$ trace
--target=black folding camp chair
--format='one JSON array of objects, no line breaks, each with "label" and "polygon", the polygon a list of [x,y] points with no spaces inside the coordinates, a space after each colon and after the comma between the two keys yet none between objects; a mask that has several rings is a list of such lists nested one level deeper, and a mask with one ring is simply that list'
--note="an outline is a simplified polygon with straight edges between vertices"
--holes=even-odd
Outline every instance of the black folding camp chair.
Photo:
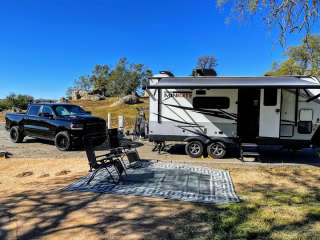
[{"label": "black folding camp chair", "polygon": [[[89,172],[93,172],[87,182],[87,184],[91,184],[90,183],[101,169],[106,169],[109,174],[111,179],[112,179],[113,183],[118,183],[121,179],[123,172],[126,176],[126,172],[121,160],[120,156],[115,154],[105,154],[97,156],[96,157],[95,151],[93,147],[92,142],[89,138],[84,137],[83,141],[90,168]],[[114,172],[118,177],[117,182],[113,174]]]},{"label": "black folding camp chair", "polygon": [[[119,137],[118,130],[116,129],[109,129],[108,132],[108,136],[109,148],[110,154],[117,154],[120,158],[123,165],[127,168],[133,168],[140,167],[141,165],[141,160],[137,151],[133,146],[133,145],[128,142],[124,142],[126,141],[121,142]],[[125,160],[125,155],[129,163],[125,164],[124,158]]]},{"label": "black folding camp chair", "polygon": [[[125,164],[126,168],[138,168],[142,166],[142,162],[138,153],[136,149],[128,149],[124,151],[124,152],[127,158],[128,162],[128,164]],[[123,159],[122,160],[123,162]]]}]

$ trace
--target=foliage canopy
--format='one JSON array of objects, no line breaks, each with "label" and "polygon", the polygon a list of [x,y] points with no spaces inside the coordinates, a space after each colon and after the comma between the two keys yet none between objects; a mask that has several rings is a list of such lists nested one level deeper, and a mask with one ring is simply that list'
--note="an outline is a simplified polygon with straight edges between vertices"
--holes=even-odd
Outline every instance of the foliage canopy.
[{"label": "foliage canopy", "polygon": [[300,0],[296,1],[290,0],[216,0],[216,5],[220,8],[228,4],[232,5],[233,10],[232,13],[237,13],[236,15],[242,18],[248,15],[255,14],[259,12],[262,16],[265,21],[268,25],[275,25],[279,27],[280,31],[280,39],[282,43],[283,43],[287,34],[304,30],[308,36],[310,34],[311,28],[318,19],[319,15],[319,10],[320,0]]},{"label": "foliage canopy", "polygon": [[206,55],[208,56],[200,56],[197,61],[197,65],[196,68],[199,69],[214,69],[218,64],[217,65],[217,60],[214,56],[210,56]]},{"label": "foliage canopy", "polygon": [[303,40],[301,45],[288,48],[286,52],[288,59],[280,64],[274,63],[271,71],[266,73],[266,75],[276,76],[287,75],[305,75],[320,76],[320,36],[316,35],[311,35],[313,36],[308,36]]},{"label": "foliage canopy", "polygon": [[34,99],[32,96],[20,94],[16,95],[18,94],[11,93],[4,99],[0,100],[0,108],[3,109],[9,109],[15,107],[22,109],[27,109],[28,104],[32,102]]},{"label": "foliage canopy", "polygon": [[82,76],[78,78],[75,82],[73,87],[68,89],[67,94],[69,97],[73,90],[83,90],[100,94],[106,96],[122,96],[134,93],[140,87],[147,81],[148,77],[152,77],[152,71],[147,68],[143,64],[139,64],[129,63],[126,58],[121,58],[119,60],[114,68],[112,68],[108,65],[104,64],[104,65],[97,64],[94,68],[91,75],[87,76]]}]

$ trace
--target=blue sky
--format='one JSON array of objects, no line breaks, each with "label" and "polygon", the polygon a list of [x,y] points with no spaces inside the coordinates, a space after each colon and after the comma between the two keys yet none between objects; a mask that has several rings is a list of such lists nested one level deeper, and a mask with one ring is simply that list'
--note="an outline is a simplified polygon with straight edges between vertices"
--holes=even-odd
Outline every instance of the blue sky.
[{"label": "blue sky", "polygon": [[[12,0],[1,1],[0,16],[0,98],[5,97],[8,93],[13,92],[32,95],[36,97],[51,98],[58,98],[64,95],[67,88],[72,85],[73,81],[81,75],[88,75],[95,64],[109,64],[114,65],[119,58],[125,56],[130,62],[144,63],[155,72],[169,68],[176,75],[183,75],[190,74],[198,56],[205,55],[216,55],[219,64],[217,70],[219,75],[261,75],[270,69],[272,62],[283,59],[283,48],[277,43],[277,34],[266,27],[259,17],[252,17],[244,22],[233,21],[229,24],[224,23],[230,13],[228,9],[217,9],[214,0],[162,0],[155,1],[139,0],[135,1],[125,0],[45,0]],[[287,44],[292,45],[299,44],[300,34],[289,37]]]}]

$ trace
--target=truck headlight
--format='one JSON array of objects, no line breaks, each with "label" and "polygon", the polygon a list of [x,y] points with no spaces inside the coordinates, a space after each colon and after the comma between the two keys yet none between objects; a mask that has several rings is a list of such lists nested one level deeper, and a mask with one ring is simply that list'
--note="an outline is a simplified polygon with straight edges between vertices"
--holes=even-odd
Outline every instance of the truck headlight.
[{"label": "truck headlight", "polygon": [[74,130],[83,130],[84,129],[84,125],[82,124],[71,124],[71,129]]}]

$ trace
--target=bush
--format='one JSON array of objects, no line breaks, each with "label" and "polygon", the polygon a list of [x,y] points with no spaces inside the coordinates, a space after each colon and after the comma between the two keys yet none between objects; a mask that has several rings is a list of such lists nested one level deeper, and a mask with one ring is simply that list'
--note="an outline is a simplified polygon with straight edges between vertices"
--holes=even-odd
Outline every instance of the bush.
[{"label": "bush", "polygon": [[14,94],[10,94],[10,95],[5,98],[7,99],[0,100],[0,108],[3,109],[10,109],[14,107],[21,109],[27,109],[28,104],[32,102],[34,99],[32,96],[19,94],[18,95]]},{"label": "bush", "polygon": [[9,108],[7,103],[5,99],[0,99],[0,111],[4,110]]}]

